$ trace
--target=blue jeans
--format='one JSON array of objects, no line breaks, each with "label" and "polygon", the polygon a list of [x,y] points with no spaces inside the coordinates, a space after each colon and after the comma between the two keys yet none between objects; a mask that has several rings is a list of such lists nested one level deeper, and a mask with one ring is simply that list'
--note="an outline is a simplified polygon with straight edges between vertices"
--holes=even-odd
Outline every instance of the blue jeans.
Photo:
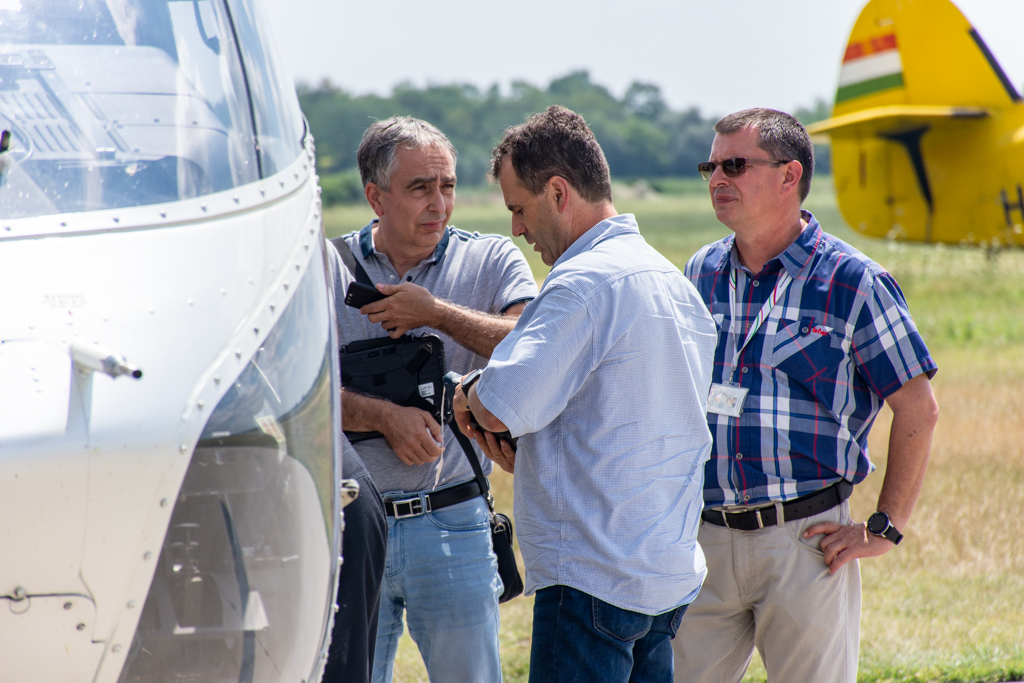
[{"label": "blue jeans", "polygon": [[536,591],[534,607],[533,634],[529,683],[544,683],[671,683],[673,676],[673,654],[670,641],[674,637],[687,606],[682,606],[655,616],[624,610],[571,587],[556,585]]},{"label": "blue jeans", "polygon": [[[499,626],[498,598],[503,591],[491,545],[488,509],[482,497],[476,498],[419,516],[400,519],[388,517],[387,557],[373,669],[373,683],[391,683],[394,659],[402,629],[403,610],[412,638],[417,645],[432,683],[488,683],[501,681],[498,634]],[[413,494],[385,494],[385,498],[410,498]]]}]

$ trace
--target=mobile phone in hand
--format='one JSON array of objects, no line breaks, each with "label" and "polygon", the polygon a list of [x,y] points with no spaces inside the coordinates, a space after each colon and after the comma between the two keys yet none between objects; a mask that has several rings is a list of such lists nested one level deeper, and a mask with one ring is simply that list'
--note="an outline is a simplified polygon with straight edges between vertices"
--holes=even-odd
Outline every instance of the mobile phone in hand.
[{"label": "mobile phone in hand", "polygon": [[351,282],[347,289],[345,297],[345,302],[348,306],[359,309],[368,304],[377,301],[388,296],[380,292],[374,287],[358,282]]}]

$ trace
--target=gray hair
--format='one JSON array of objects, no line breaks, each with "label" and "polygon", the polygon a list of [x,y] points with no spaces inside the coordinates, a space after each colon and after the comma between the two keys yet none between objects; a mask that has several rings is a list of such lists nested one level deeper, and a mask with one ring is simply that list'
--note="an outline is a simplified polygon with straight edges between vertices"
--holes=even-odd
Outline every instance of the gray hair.
[{"label": "gray hair", "polygon": [[776,161],[787,160],[795,160],[801,163],[803,171],[799,186],[801,203],[808,196],[814,169],[814,161],[813,146],[805,129],[795,118],[785,112],[764,108],[753,108],[731,114],[718,121],[713,128],[718,135],[730,135],[750,126],[757,131],[759,136],[759,147],[769,154]]},{"label": "gray hair", "polygon": [[365,132],[357,152],[357,161],[363,186],[372,182],[386,192],[390,190],[390,178],[395,169],[397,150],[400,146],[410,150],[426,146],[437,146],[450,152],[453,162],[457,159],[457,151],[447,137],[438,129],[428,122],[408,116],[397,116],[373,123]]}]

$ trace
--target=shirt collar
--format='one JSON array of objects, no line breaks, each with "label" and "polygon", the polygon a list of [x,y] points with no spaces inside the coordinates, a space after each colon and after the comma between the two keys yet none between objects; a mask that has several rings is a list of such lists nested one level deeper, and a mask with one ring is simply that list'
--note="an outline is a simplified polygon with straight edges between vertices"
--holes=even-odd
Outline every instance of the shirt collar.
[{"label": "shirt collar", "polygon": [[594,248],[598,243],[621,235],[632,234],[639,234],[639,229],[634,214],[621,214],[602,221],[595,225],[578,238],[556,261],[553,268],[570,259]]},{"label": "shirt collar", "polygon": [[782,264],[794,279],[804,268],[813,256],[821,242],[822,232],[819,223],[810,212],[801,210],[801,217],[808,223],[790,246],[778,257]]},{"label": "shirt collar", "polygon": [[[368,258],[375,250],[373,239],[373,228],[380,220],[375,218],[360,230],[359,235],[359,243],[364,260]],[[446,251],[449,244],[452,226],[448,226],[443,233],[439,242],[432,255],[431,262],[436,263],[442,258]]]},{"label": "shirt collar", "polygon": [[[817,220],[809,211],[801,210],[801,216],[807,224],[794,241],[778,256],[768,261],[767,266],[775,266],[779,264],[787,270],[791,277],[796,278],[813,256],[820,244],[823,233]],[[733,268],[739,269],[741,265],[735,246],[735,236],[730,236],[728,247],[720,265],[720,270],[724,267],[727,260]]]},{"label": "shirt collar", "polygon": [[374,252],[372,230],[374,225],[378,223],[378,219],[374,219],[361,229],[359,235],[359,243],[364,260],[369,258],[369,256]]}]

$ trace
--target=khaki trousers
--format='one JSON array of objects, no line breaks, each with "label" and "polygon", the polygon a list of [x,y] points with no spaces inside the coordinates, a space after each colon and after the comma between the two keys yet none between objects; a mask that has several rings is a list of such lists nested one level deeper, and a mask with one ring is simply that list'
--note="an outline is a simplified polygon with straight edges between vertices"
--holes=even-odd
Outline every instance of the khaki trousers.
[{"label": "khaki trousers", "polygon": [[707,559],[708,575],[698,597],[687,610],[673,643],[676,682],[737,683],[742,679],[756,646],[764,662],[769,683],[856,683],[859,644],[861,588],[858,561],[849,562],[835,575],[829,575],[820,548],[821,535],[803,540],[801,532],[818,521],[850,522],[848,501],[839,506],[812,517],[754,531],[735,531],[702,521],[698,539]]}]

